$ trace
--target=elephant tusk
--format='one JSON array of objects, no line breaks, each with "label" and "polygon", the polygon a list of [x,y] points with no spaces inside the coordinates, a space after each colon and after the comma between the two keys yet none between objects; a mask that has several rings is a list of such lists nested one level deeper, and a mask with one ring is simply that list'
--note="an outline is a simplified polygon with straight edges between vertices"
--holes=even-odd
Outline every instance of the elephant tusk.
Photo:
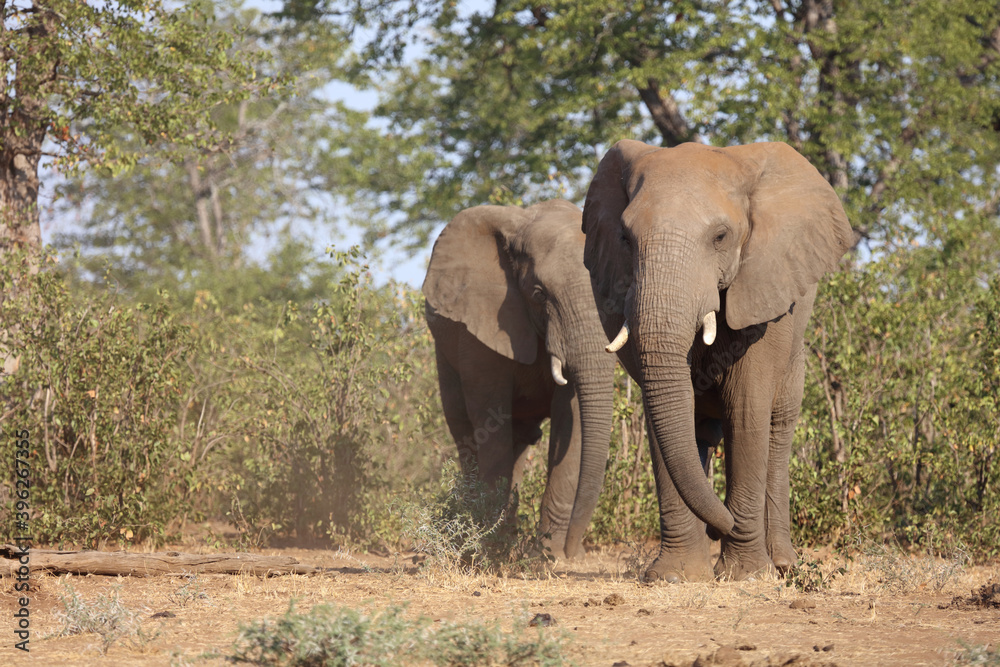
[{"label": "elephant tusk", "polygon": [[567,384],[567,381],[562,373],[562,362],[557,356],[553,355],[551,357],[551,373],[554,380],[558,385],[563,386]]},{"label": "elephant tusk", "polygon": [[629,335],[629,326],[627,321],[626,321],[617,335],[605,348],[606,352],[613,353],[617,352],[624,346],[628,339]]},{"label": "elephant tusk", "polygon": [[703,322],[703,341],[707,346],[711,346],[715,342],[717,331],[717,325],[715,313],[714,311],[709,311],[705,316]]}]

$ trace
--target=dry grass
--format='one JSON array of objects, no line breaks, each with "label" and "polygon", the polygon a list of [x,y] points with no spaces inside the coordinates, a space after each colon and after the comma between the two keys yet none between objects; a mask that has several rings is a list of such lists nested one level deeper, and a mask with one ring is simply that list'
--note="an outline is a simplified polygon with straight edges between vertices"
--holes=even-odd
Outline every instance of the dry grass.
[{"label": "dry grass", "polygon": [[[994,654],[998,620],[995,610],[961,610],[947,606],[954,596],[964,596],[988,581],[1000,581],[1000,564],[975,568],[957,559],[907,557],[892,550],[856,553],[851,561],[810,553],[828,579],[822,591],[802,592],[776,576],[763,576],[754,581],[644,585],[636,574],[649,556],[648,547],[632,545],[628,548],[596,551],[580,561],[556,564],[541,572],[502,577],[484,573],[464,574],[444,568],[415,566],[412,553],[382,557],[344,551],[283,550],[305,562],[329,569],[322,575],[263,578],[248,575],[117,579],[102,577],[38,577],[32,599],[31,655],[14,652],[11,640],[0,646],[0,664],[49,664],[154,665],[171,664],[224,665],[241,623],[283,615],[292,599],[301,613],[323,603],[356,610],[383,609],[408,603],[404,616],[411,619],[426,617],[435,625],[473,621],[498,625],[505,633],[523,633],[536,613],[550,613],[558,630],[572,637],[565,658],[579,665],[609,665],[622,659],[635,666],[656,664],[662,660],[686,665],[724,645],[740,645],[747,664],[794,653],[812,657],[814,646],[835,646],[818,657],[843,665],[987,664]],[[121,606],[136,615],[148,640],[144,645],[115,641],[102,654],[103,640],[97,633],[60,636],[63,582],[69,582],[83,604],[95,605],[116,590]],[[8,619],[17,599],[10,579],[0,582],[0,612]],[[815,606],[796,610],[789,606],[800,598]],[[171,611],[173,618],[151,618],[160,611]]]}]

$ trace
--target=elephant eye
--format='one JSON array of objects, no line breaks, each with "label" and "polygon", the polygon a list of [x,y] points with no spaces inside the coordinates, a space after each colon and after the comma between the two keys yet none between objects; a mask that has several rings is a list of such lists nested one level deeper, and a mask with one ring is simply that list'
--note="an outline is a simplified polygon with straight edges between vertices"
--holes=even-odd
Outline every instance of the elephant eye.
[{"label": "elephant eye", "polygon": [[626,248],[631,248],[631,240],[623,228],[620,235],[620,239]]},{"label": "elephant eye", "polygon": [[720,245],[727,237],[727,230],[722,230],[718,232],[713,240],[716,246]]},{"label": "elephant eye", "polygon": [[535,302],[539,303],[543,303],[546,301],[547,297],[543,289],[539,286],[535,286],[532,294],[532,298]]}]

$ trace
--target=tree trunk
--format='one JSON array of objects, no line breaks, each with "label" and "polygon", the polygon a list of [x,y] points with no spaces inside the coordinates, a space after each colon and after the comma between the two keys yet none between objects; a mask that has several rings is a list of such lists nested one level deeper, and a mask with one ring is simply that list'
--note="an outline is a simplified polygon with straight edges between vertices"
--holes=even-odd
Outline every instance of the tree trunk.
[{"label": "tree trunk", "polygon": [[[318,572],[317,568],[299,563],[297,559],[287,556],[269,556],[245,553],[186,554],[178,552],[140,553],[90,551],[92,550],[64,551],[31,548],[27,553],[33,572],[46,571],[53,574],[69,573],[114,576],[150,576],[154,575],[208,573],[219,574],[250,574],[268,576],[280,574],[306,574]],[[24,554],[19,546],[3,544],[0,548],[0,556],[7,561],[11,573],[18,567]]]}]

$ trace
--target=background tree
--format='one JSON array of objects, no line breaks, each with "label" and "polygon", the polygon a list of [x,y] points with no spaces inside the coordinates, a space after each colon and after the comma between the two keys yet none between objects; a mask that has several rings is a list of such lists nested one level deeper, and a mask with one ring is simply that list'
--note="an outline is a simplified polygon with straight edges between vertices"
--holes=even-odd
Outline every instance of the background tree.
[{"label": "background tree", "polygon": [[13,245],[40,246],[38,199],[40,162],[50,156],[56,168],[73,170],[88,165],[118,173],[137,162],[137,148],[169,142],[179,145],[210,147],[223,145],[225,139],[208,113],[220,105],[248,99],[253,93],[270,88],[274,82],[254,79],[253,55],[232,53],[233,34],[211,30],[214,19],[211,3],[193,2],[176,7],[157,0],[90,3],[71,0],[5,0],[0,6],[0,51],[3,61],[3,77],[0,83],[0,250]]},{"label": "background tree", "polygon": [[[227,9],[213,30],[239,37],[229,49],[235,53],[259,54],[256,78],[285,81],[285,94],[220,104],[209,113],[212,123],[227,136],[221,145],[168,144],[170,150],[134,148],[138,163],[128,174],[112,175],[106,171],[88,172],[68,181],[59,189],[62,220],[78,220],[57,237],[57,246],[79,245],[84,269],[96,274],[110,255],[114,260],[114,277],[122,286],[142,288],[154,282],[160,287],[196,281],[206,288],[212,277],[242,269],[248,261],[263,261],[262,248],[284,247],[307,258],[309,242],[321,249],[331,240],[339,204],[337,175],[343,168],[343,147],[368,115],[327,99],[322,90],[332,81],[346,78],[343,68],[349,57],[349,41],[336,26],[315,23],[300,27],[235,5]],[[258,248],[257,257],[252,257],[255,242]]]},{"label": "background tree", "polygon": [[[463,206],[493,199],[542,198],[557,193],[579,201],[598,158],[616,139],[631,137],[669,146],[688,140],[724,145],[766,140],[785,140],[806,155],[841,193],[859,236],[875,243],[905,243],[926,233],[938,221],[968,212],[996,215],[1000,157],[1000,10],[989,0],[899,2],[866,1],[778,0],[732,3],[716,0],[579,2],[503,0],[474,10],[451,2],[396,2],[368,14],[374,36],[365,52],[370,65],[391,68],[393,81],[376,112],[385,119],[391,137],[380,160],[407,172],[407,179],[373,177],[359,185],[381,193],[390,209],[402,212],[371,235],[394,234],[400,242],[422,245],[433,228]],[[286,11],[316,20],[351,22],[365,3],[296,1]],[[408,37],[411,58],[400,57]]]}]

